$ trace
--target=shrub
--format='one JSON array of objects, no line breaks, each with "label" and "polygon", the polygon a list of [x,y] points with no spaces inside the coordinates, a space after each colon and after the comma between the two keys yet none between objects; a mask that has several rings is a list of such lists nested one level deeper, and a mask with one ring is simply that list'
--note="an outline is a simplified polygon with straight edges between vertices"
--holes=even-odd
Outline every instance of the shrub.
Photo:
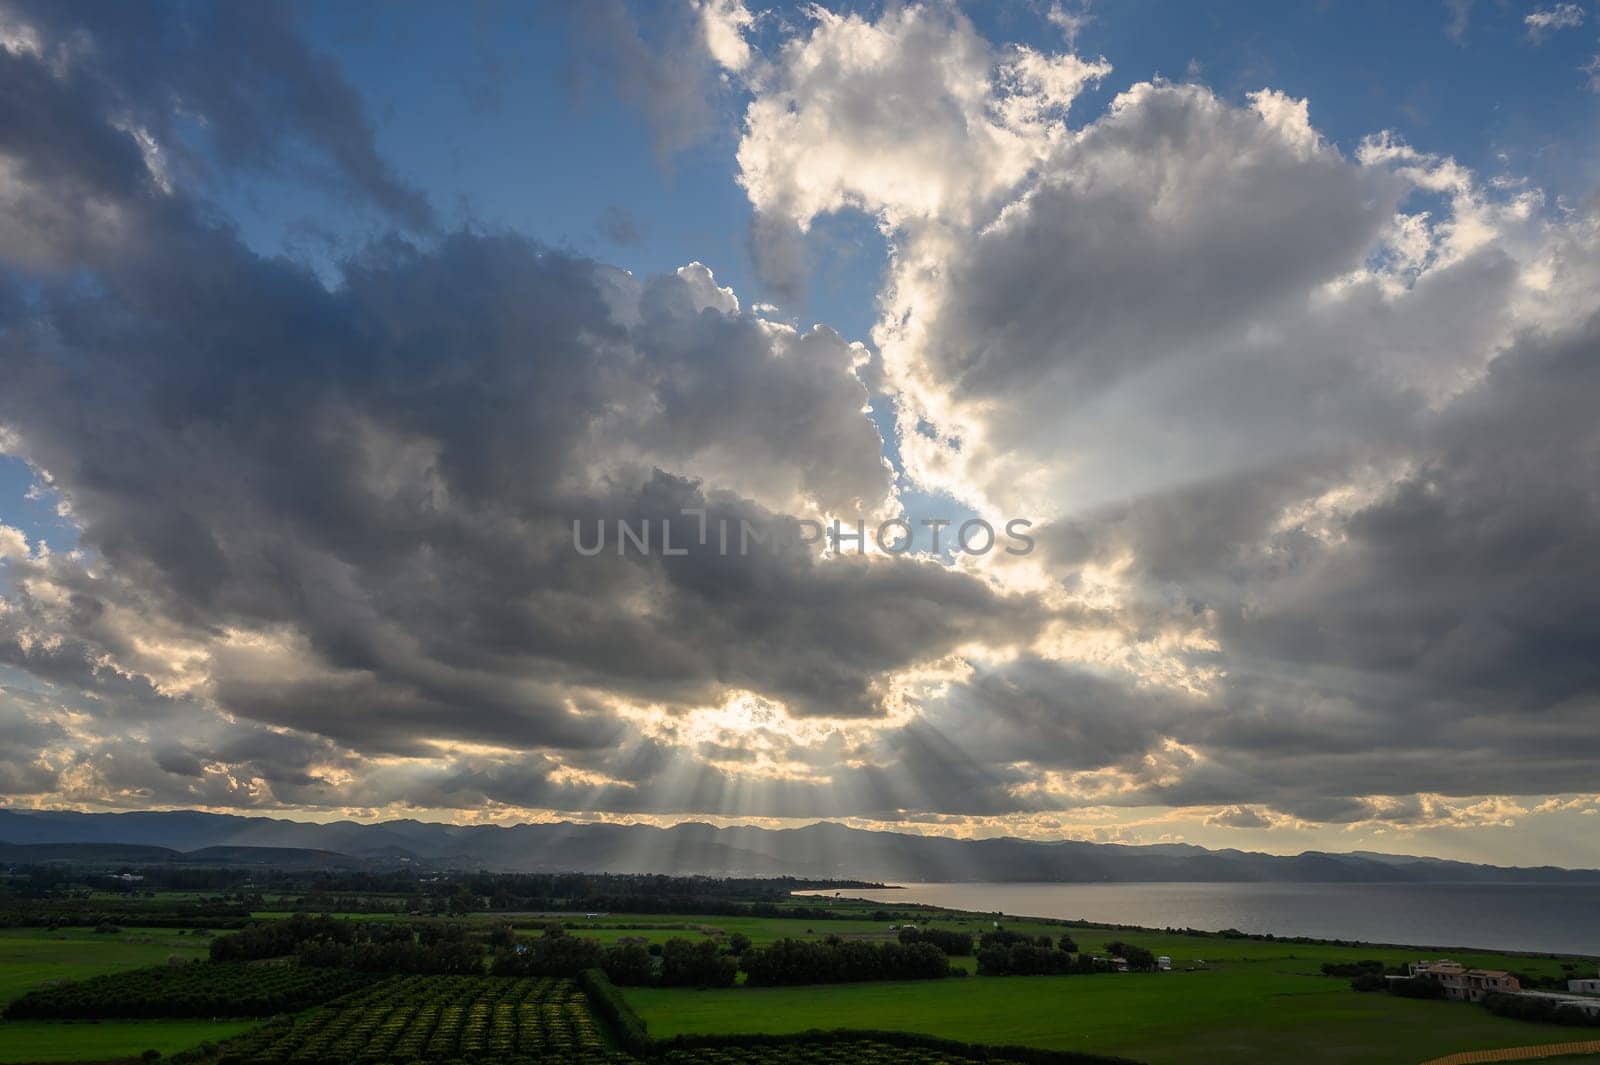
[{"label": "shrub", "polygon": [[1400,980],[1388,981],[1390,992],[1401,997],[1419,999],[1440,999],[1444,997],[1444,989],[1436,980],[1418,977]]},{"label": "shrub", "polygon": [[973,952],[973,938],[971,934],[936,928],[918,928],[913,925],[901,930],[898,937],[901,944],[927,943],[936,947],[948,956],[971,956]]},{"label": "shrub", "polygon": [[788,939],[746,952],[741,961],[748,983],[755,986],[770,986],[879,980],[928,979],[945,978],[950,972],[948,957],[932,943],[878,943],[830,939],[822,942]]},{"label": "shrub", "polygon": [[639,986],[652,982],[654,967],[652,957],[644,945],[636,943],[625,943],[602,950],[600,966],[613,984],[627,986]]},{"label": "shrub", "polygon": [[1494,993],[1485,996],[1481,1004],[1492,1013],[1496,1015],[1515,1019],[1581,1027],[1600,1027],[1600,1015],[1556,999],[1523,995]]},{"label": "shrub", "polygon": [[740,964],[733,958],[722,955],[715,941],[708,939],[697,941],[674,938],[668,940],[664,946],[660,979],[662,986],[725,987],[733,985]]},{"label": "shrub", "polygon": [[609,1023],[612,1033],[622,1048],[637,1055],[643,1055],[651,1048],[645,1021],[636,1013],[602,970],[588,969],[579,975],[578,982],[586,994],[590,1005],[599,1016]]}]

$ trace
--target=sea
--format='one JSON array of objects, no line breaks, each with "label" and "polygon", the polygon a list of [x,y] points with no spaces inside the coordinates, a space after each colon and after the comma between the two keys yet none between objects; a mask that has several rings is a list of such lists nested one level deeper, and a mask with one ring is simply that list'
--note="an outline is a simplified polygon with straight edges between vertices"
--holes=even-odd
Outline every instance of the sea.
[{"label": "sea", "polygon": [[1082,920],[1157,928],[1232,929],[1253,933],[1429,947],[1480,948],[1518,952],[1600,956],[1600,884],[1404,883],[910,883],[882,889],[850,888],[842,895],[890,903],[918,903],[984,913]]}]

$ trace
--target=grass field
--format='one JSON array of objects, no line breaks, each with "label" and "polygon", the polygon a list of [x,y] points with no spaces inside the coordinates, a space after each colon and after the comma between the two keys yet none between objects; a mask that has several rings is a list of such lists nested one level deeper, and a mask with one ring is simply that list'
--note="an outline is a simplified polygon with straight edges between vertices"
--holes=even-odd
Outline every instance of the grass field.
[{"label": "grass field", "polygon": [[[167,962],[173,954],[188,959],[205,957],[209,948],[208,938],[176,934],[176,930],[128,928],[117,934],[99,934],[82,927],[52,931],[41,929],[0,929],[0,1006],[39,987]],[[106,1022],[0,1021],[0,1063],[62,1061],[102,1061],[136,1056],[151,1048],[165,1055],[206,1041],[228,1038],[250,1028],[250,1022],[143,1021],[139,1022]]]},{"label": "grass field", "polygon": [[[1159,1065],[1213,1061],[1278,1064],[1287,1061],[1349,1065],[1409,1065],[1453,1051],[1571,1041],[1574,1029],[1500,1019],[1469,1003],[1419,1001],[1350,991],[1346,980],[1320,976],[1322,962],[1380,958],[1393,965],[1417,956],[1416,950],[1311,945],[1071,928],[1083,948],[1097,950],[1109,938],[1120,937],[1172,958],[1179,969],[1204,959],[1206,971],[1057,977],[976,977],[943,981],[701,991],[627,989],[625,993],[657,1038],[686,1034],[852,1028],[905,1030],[974,1042],[1027,1045],[1122,1055]],[[1560,964],[1549,959],[1455,951],[1464,964],[1556,973]],[[1060,933],[1061,928],[1041,925],[1039,931]],[[1023,929],[1029,922],[1008,922],[1008,927]]]},{"label": "grass field", "polygon": [[[781,1033],[843,1028],[908,1031],[968,1042],[1022,1045],[1120,1055],[1157,1065],[1211,1062],[1323,1065],[1410,1065],[1455,1051],[1571,1041],[1581,1032],[1497,1018],[1477,1006],[1352,992],[1346,980],[1321,976],[1321,963],[1375,959],[1397,966],[1424,954],[1414,948],[1328,945],[1065,925],[1050,921],[1006,919],[1007,929],[1032,935],[1072,935],[1082,949],[1099,952],[1110,939],[1122,939],[1171,957],[1178,972],[1052,977],[971,977],[937,981],[719,990],[625,989],[656,1039],[682,1034]],[[210,940],[169,930],[130,928],[114,936],[83,929],[0,931],[0,1003],[44,984],[205,955]],[[611,943],[628,936],[658,942],[745,934],[759,947],[785,937],[893,939],[903,918],[872,917],[875,911],[905,912],[904,908],[840,902],[824,917],[617,914],[561,916],[569,932]],[[9,1022],[0,1025],[0,1062],[103,1061],[135,1056],[149,1047],[165,1053],[244,1032],[250,1022],[107,1022]],[[476,1039],[502,1041],[491,1021],[498,1008],[452,1007],[431,990],[417,1000],[417,1009],[463,1025],[452,1054]],[[1562,976],[1556,958],[1452,950],[1448,956],[1471,966]],[[991,917],[975,914],[918,912],[915,923],[977,934],[993,926]],[[367,1025],[387,1016],[385,1039],[413,1026],[389,1009],[352,1012]],[[477,913],[467,919],[536,927],[546,919],[530,914]],[[955,966],[971,971],[976,960],[956,957]],[[744,1060],[718,1050],[706,1060]],[[394,915],[372,914],[367,920],[394,920]]]},{"label": "grass field", "polygon": [[40,929],[0,929],[0,1006],[34,989],[56,981],[74,980],[121,970],[165,963],[173,954],[187,959],[207,957],[209,939],[177,934],[176,930],[128,928],[117,934],[98,934],[86,928],[68,928],[55,931]]},{"label": "grass field", "polygon": [[138,1057],[145,1049],[155,1049],[165,1055],[194,1046],[204,1041],[219,1041],[242,1033],[252,1026],[251,1022],[143,1021],[137,1022],[0,1022],[0,1063],[105,1061]]}]

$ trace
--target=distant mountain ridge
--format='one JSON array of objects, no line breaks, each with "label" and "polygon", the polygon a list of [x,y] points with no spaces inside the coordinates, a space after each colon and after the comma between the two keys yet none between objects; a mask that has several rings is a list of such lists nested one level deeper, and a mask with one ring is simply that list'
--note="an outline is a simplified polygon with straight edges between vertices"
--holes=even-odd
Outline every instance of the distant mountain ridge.
[{"label": "distant mountain ridge", "polygon": [[[563,822],[540,824],[462,826],[405,820],[368,824],[346,821],[322,824],[283,819],[187,811],[96,813],[0,809],[0,862],[63,860],[62,845],[99,845],[106,861],[179,861],[295,867],[417,864],[429,867],[532,872],[560,871],[777,876],[935,882],[1549,882],[1600,883],[1600,870],[1570,870],[1554,867],[1508,868],[1402,855],[1312,852],[1286,856],[1176,844],[1138,846],[1070,841],[1046,842],[1006,838],[972,840],[860,830],[825,822],[791,830],[687,823],[671,827]],[[149,859],[131,857],[135,849],[152,848]]]}]

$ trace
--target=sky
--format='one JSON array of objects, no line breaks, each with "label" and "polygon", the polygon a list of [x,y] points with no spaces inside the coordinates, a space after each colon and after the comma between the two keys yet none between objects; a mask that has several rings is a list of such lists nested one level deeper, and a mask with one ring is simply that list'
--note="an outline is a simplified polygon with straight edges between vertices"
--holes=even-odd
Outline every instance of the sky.
[{"label": "sky", "polygon": [[[1600,428],[1600,4],[1584,3],[892,3],[764,5],[752,0],[562,4],[69,5],[0,1],[0,804],[93,810],[194,808],[312,819],[553,820],[799,824],[821,819],[912,832],[1198,844],[1268,851],[1377,850],[1526,865],[1600,866]],[[720,528],[768,537],[745,550],[721,546]],[[835,520],[863,542],[818,537]]]}]

